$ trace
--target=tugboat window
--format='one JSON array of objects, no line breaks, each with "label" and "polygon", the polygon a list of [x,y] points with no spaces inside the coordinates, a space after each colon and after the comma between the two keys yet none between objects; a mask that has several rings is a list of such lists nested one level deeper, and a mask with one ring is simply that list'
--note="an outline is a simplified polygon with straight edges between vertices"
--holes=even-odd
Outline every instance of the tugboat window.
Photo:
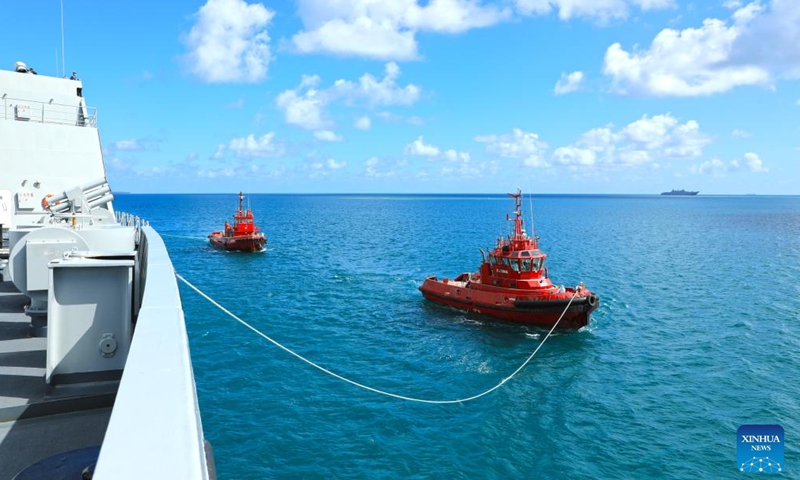
[{"label": "tugboat window", "polygon": [[535,258],[533,261],[533,271],[539,271],[541,268],[543,259],[540,256],[539,258]]},{"label": "tugboat window", "polygon": [[531,259],[523,259],[521,262],[521,267],[523,272],[530,272],[532,263]]},{"label": "tugboat window", "polygon": [[519,262],[515,260],[513,260],[509,263],[511,263],[511,268],[518,273],[519,273],[520,269]]}]

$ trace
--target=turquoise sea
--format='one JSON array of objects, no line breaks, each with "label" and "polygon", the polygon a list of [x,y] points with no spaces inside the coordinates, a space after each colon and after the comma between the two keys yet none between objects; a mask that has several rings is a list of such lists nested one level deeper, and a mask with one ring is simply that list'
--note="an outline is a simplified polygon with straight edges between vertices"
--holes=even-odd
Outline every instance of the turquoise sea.
[{"label": "turquoise sea", "polygon": [[[576,333],[552,335],[526,368],[496,391],[471,402],[446,405],[411,403],[356,388],[306,365],[236,322],[181,283],[181,289],[205,434],[214,447],[219,479],[306,478],[312,479],[705,478],[744,478],[736,462],[736,431],[743,424],[780,424],[786,432],[783,477],[800,479],[800,197],[743,196],[739,197],[583,196],[533,196],[535,228],[554,283],[572,285],[582,281],[602,298],[590,326]],[[480,252],[509,230],[504,217],[513,210],[513,201],[504,195],[312,195],[252,195],[247,197],[268,240],[267,252],[247,255],[215,251],[204,237],[231,217],[238,200],[236,195],[129,195],[117,197],[115,208],[144,217],[162,234],[177,272],[254,327],[324,367],[360,383],[402,395],[443,400],[467,397],[491,388],[515,371],[537,346],[547,332],[456,311],[423,300],[417,288],[428,274],[451,277],[479,266]],[[523,206],[529,221],[530,197]]]}]

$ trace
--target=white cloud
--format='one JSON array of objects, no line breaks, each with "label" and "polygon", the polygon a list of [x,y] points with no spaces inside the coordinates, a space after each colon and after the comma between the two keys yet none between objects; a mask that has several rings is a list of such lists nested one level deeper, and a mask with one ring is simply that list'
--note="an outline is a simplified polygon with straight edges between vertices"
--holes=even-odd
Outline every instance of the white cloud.
[{"label": "white cloud", "polygon": [[614,90],[622,94],[637,94],[691,96],[723,92],[740,85],[763,85],[771,82],[768,72],[754,65],[731,65],[728,61],[734,40],[741,34],[742,26],[736,24],[729,26],[719,19],[706,19],[701,28],[689,28],[682,31],[664,29],[654,39],[649,50],[626,52],[618,42],[607,48],[604,63],[604,73],[612,78]]},{"label": "white cloud", "polygon": [[404,148],[404,154],[408,155],[417,156],[437,157],[439,154],[439,148],[429,144],[425,144],[421,135],[416,140],[409,144]]},{"label": "white cloud", "polygon": [[320,130],[313,133],[315,138],[322,141],[333,142],[338,142],[343,140],[343,138],[332,131],[326,130]]},{"label": "white cloud", "polygon": [[242,82],[257,82],[265,78],[272,58],[267,27],[275,13],[260,4],[249,4],[242,0],[208,0],[196,14],[196,22],[184,40],[190,51],[183,59],[185,64],[190,71],[204,81],[211,83]]},{"label": "white cloud", "polygon": [[699,131],[699,124],[692,119],[681,125],[670,113],[650,117],[646,115],[615,132],[613,125],[593,129],[584,133],[578,141],[571,145],[558,148],[554,153],[554,160],[559,164],[571,166],[582,166],[595,165],[632,167],[653,164],[657,161],[674,158],[693,158],[701,156],[703,147],[711,142],[709,137]]},{"label": "white cloud", "polygon": [[113,157],[109,160],[104,161],[109,168],[109,169],[116,172],[127,172],[131,170],[133,166],[131,163],[121,159],[117,157]]},{"label": "white cloud", "polygon": [[689,170],[691,174],[711,175],[717,177],[725,176],[726,174],[744,170],[754,173],[765,173],[769,170],[764,166],[762,161],[757,154],[750,152],[744,154],[741,160],[733,160],[727,164],[718,158],[714,158],[708,161],[696,165],[692,165]]},{"label": "white cloud", "polygon": [[412,31],[400,31],[395,25],[377,22],[368,17],[360,17],[349,21],[338,18],[333,18],[311,31],[302,31],[294,35],[292,41],[295,48],[301,53],[313,53],[322,52],[345,56],[358,56],[378,59],[411,60],[417,58],[417,44]]},{"label": "white cloud", "polygon": [[675,7],[675,2],[671,0],[514,0],[516,10],[522,15],[547,15],[553,10],[558,10],[558,17],[562,20],[568,20],[574,17],[594,18],[601,23],[605,23],[613,19],[623,19],[627,18],[632,7],[637,7],[643,11],[671,8]]},{"label": "white cloud", "polygon": [[382,60],[414,60],[420,58],[417,41],[418,33],[456,34],[477,28],[488,27],[521,16],[547,15],[556,10],[560,19],[589,18],[604,24],[613,19],[626,19],[633,8],[645,11],[676,7],[676,0],[510,0],[502,2],[485,2],[481,0],[394,0],[390,1],[362,0],[300,0],[298,12],[304,28],[292,37],[291,46],[299,53],[327,53],[342,56],[356,56]]},{"label": "white cloud", "polygon": [[[234,153],[238,157],[276,157],[282,155],[284,150],[282,146],[277,144],[273,141],[274,137],[274,132],[270,132],[257,139],[252,133],[246,137],[233,138],[228,145],[228,149]],[[218,153],[221,151],[218,147]]]},{"label": "white cloud", "polygon": [[450,162],[461,162],[465,163],[470,161],[471,157],[468,152],[460,152],[453,149],[448,149],[442,153],[443,158],[444,158]]},{"label": "white cloud", "polygon": [[418,58],[416,37],[417,32],[455,33],[496,24],[510,16],[510,10],[480,4],[479,0],[431,0],[421,7],[416,0],[394,0],[388,3],[372,0],[300,0],[299,13],[305,29],[292,37],[292,44],[297,51],[303,53],[322,52],[345,56],[358,56],[378,59],[409,60]]},{"label": "white cloud", "polygon": [[730,167],[716,157],[710,160],[697,165],[692,165],[689,170],[691,174],[711,175],[717,177],[723,176],[729,171]]},{"label": "white cloud", "polygon": [[363,116],[359,118],[354,122],[354,127],[361,130],[369,130],[371,127],[371,120],[369,116]]},{"label": "white cloud", "polygon": [[323,119],[325,107],[329,101],[328,97],[324,92],[320,93],[315,87],[321,79],[317,75],[309,76],[304,75],[299,86],[295,89],[285,91],[279,94],[276,99],[277,106],[284,111],[287,123],[308,129],[317,130],[328,126],[330,122]]},{"label": "white cloud", "polygon": [[329,158],[326,162],[327,167],[332,170],[337,170],[346,167],[347,164],[346,161],[338,162],[331,158]]},{"label": "white cloud", "polygon": [[112,144],[113,148],[120,151],[140,151],[144,149],[143,145],[136,139],[127,139],[125,140],[120,140]]},{"label": "white cloud", "polygon": [[499,155],[508,158],[513,158],[522,160],[523,165],[531,167],[546,167],[550,165],[543,157],[544,153],[548,147],[546,143],[540,140],[538,134],[530,132],[526,132],[518,128],[514,128],[511,135],[487,135],[475,137],[475,141],[486,143],[486,148],[487,152]]},{"label": "white cloud", "polygon": [[781,77],[795,80],[800,78],[800,10],[800,2],[793,0],[772,0],[766,9],[756,2],[740,9],[743,17],[750,19],[746,29],[735,41],[731,61],[735,63],[755,63],[769,69]]},{"label": "white cloud", "polygon": [[320,161],[313,162],[300,168],[307,171],[309,178],[316,178],[328,176],[335,171],[345,168],[347,164],[345,161],[339,162],[332,158],[328,158],[325,162]]},{"label": "white cloud", "polygon": [[420,117],[416,116],[408,116],[408,117],[391,112],[386,111],[383,111],[376,113],[376,116],[385,121],[389,123],[406,123],[417,126],[421,126],[424,125],[424,121]]},{"label": "white cloud", "polygon": [[400,68],[396,63],[390,62],[385,65],[385,76],[380,81],[368,73],[359,78],[358,83],[340,79],[335,82],[332,90],[337,95],[343,96],[346,100],[351,102],[360,99],[366,100],[370,106],[410,105],[419,100],[421,91],[418,86],[411,84],[399,88],[396,81],[400,74]]},{"label": "white cloud", "polygon": [[[422,174],[426,177],[440,179],[448,177],[463,178],[480,178],[489,175],[494,175],[498,173],[499,162],[496,160],[474,163],[470,162],[469,154],[462,152],[456,152],[449,150],[442,155],[448,162],[439,168],[439,170],[423,171],[418,174]],[[454,152],[455,156],[452,153],[448,154],[448,152]]]},{"label": "white cloud", "polygon": [[561,95],[574,92],[579,90],[584,79],[584,73],[581,71],[576,71],[569,74],[562,73],[561,77],[554,87],[554,93],[557,95]]},{"label": "white cloud", "polygon": [[209,178],[211,179],[221,177],[225,177],[229,178],[237,175],[237,171],[232,168],[228,167],[216,169],[201,169],[197,171],[197,177],[202,178]]},{"label": "white cloud", "polygon": [[376,178],[385,178],[394,176],[399,172],[396,170],[386,169],[384,162],[376,157],[372,157],[363,162],[364,170],[366,176]]},{"label": "white cloud", "polygon": [[369,107],[415,104],[419,99],[422,91],[417,85],[399,86],[396,81],[400,74],[400,69],[393,61],[385,64],[385,76],[379,80],[369,73],[365,74],[356,82],[342,79],[336,80],[330,88],[319,89],[320,77],[316,75],[304,75],[298,88],[283,91],[276,98],[277,107],[284,111],[287,123],[314,130],[325,130],[333,123],[326,119],[325,107],[332,102],[341,101],[350,106],[362,103]]},{"label": "white cloud", "polygon": [[755,173],[764,173],[769,172],[767,168],[763,166],[763,162],[762,161],[757,154],[750,152],[744,154],[743,162],[745,167],[749,171]]},{"label": "white cloud", "polygon": [[215,152],[212,156],[211,159],[217,160],[223,158],[227,147],[226,146],[225,144],[219,144]]},{"label": "white cloud", "polygon": [[705,19],[701,27],[682,30],[664,29],[654,39],[648,49],[625,51],[618,42],[607,48],[604,63],[604,73],[611,78],[613,90],[621,94],[636,94],[662,96],[699,96],[725,92],[736,87],[750,85],[771,87],[776,77],[800,78],[800,23],[800,2],[792,0],[772,0],[768,8],[756,1],[741,7],[739,2],[725,2],[727,7],[736,8],[728,21],[717,19]]},{"label": "white cloud", "polygon": [[735,129],[731,132],[731,136],[735,138],[750,138],[752,135],[748,132],[744,130],[739,129]]},{"label": "white cloud", "polygon": [[106,155],[111,155],[121,151],[133,152],[140,151],[159,151],[161,140],[154,138],[144,137],[146,138],[136,138],[124,139],[113,142],[103,149],[103,153]]},{"label": "white cloud", "polygon": [[560,147],[555,150],[553,154],[554,159],[558,164],[572,166],[580,165],[589,166],[594,165],[596,161],[596,155],[594,151],[573,146],[569,146],[565,147]]},{"label": "white cloud", "polygon": [[443,167],[442,171],[447,170],[450,174],[455,173],[461,176],[474,176],[480,169],[471,165],[470,164],[471,157],[469,153],[452,149],[443,150],[436,146],[424,143],[423,137],[419,136],[416,140],[408,144],[404,149],[404,154],[412,156],[427,157],[432,161],[439,161],[443,160],[449,164],[457,163],[459,165],[457,171],[450,166]]},{"label": "white cloud", "polygon": [[677,120],[669,114],[664,114],[651,117],[645,116],[625,127],[621,132],[621,138],[636,149],[652,152],[657,152],[660,156],[673,158],[678,157],[696,157],[702,155],[702,147],[709,143],[710,139],[699,132],[699,125],[695,120],[690,120],[680,126]]},{"label": "white cloud", "polygon": [[271,164],[269,169],[265,168],[265,164],[248,163],[242,163],[235,166],[224,166],[216,168],[206,168],[194,169],[188,170],[194,175],[199,178],[208,178],[210,179],[223,177],[226,178],[251,178],[255,177],[264,178],[275,178],[284,175],[287,171],[286,167],[282,165],[275,166]]},{"label": "white cloud", "polygon": [[517,11],[523,15],[545,15],[550,13],[554,9],[549,0],[515,0],[514,3]]}]

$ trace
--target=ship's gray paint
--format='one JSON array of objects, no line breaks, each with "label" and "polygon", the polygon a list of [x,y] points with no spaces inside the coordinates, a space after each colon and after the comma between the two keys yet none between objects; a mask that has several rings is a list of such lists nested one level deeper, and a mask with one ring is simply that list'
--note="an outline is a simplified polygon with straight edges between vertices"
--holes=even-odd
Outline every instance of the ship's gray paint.
[{"label": "ship's gray paint", "polygon": [[[11,257],[0,283],[0,412],[0,480],[10,479],[20,470],[50,456],[101,444],[94,479],[208,479],[209,473],[183,312],[175,273],[163,241],[153,228],[117,224],[112,206],[113,194],[106,180],[95,109],[86,106],[80,81],[0,70],[0,221],[10,241],[0,247],[0,271]],[[97,288],[98,282],[106,286],[109,276],[86,274],[100,262],[113,269],[122,267],[123,294]],[[107,319],[95,321],[92,308],[72,308],[74,298],[99,304]],[[45,319],[59,323],[50,333]],[[62,384],[55,381],[60,373],[70,377]],[[49,335],[45,338],[31,337],[31,332]],[[99,295],[82,295],[93,290]]]},{"label": "ship's gray paint", "polygon": [[152,227],[143,227],[143,245],[139,248],[147,263],[146,283],[133,341],[101,451],[94,478],[120,480],[150,478],[181,479],[208,479],[205,459],[203,434],[180,295],[173,267],[163,241]]}]

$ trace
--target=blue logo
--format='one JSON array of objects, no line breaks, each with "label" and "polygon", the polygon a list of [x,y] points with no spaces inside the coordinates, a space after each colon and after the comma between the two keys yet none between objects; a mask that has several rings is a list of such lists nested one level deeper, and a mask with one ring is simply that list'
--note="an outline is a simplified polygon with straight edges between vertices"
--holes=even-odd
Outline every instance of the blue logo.
[{"label": "blue logo", "polygon": [[784,429],[779,425],[741,425],[737,431],[737,468],[742,472],[767,473],[778,473],[784,471]]}]

